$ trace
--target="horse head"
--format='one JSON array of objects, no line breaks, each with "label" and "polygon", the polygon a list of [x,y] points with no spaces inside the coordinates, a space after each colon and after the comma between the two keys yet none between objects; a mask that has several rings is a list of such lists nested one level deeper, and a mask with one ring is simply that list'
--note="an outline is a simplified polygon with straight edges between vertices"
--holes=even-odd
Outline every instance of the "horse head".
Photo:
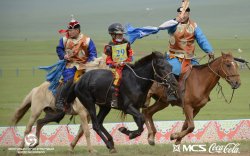
[{"label": "horse head", "polygon": [[154,71],[154,79],[158,82],[163,83],[163,85],[168,86],[170,84],[176,84],[176,86],[178,86],[178,82],[177,81],[172,73],[172,67],[166,60],[162,53],[156,51],[151,53],[154,55],[154,58],[152,62],[152,66]]},{"label": "horse head", "polygon": [[235,62],[234,57],[233,57],[231,52],[227,53],[223,53],[222,51],[222,55],[220,59],[220,65],[218,66],[219,70],[218,71],[218,75],[223,78],[231,85],[232,89],[237,89],[240,85],[241,84],[240,77],[238,70],[238,64]]}]

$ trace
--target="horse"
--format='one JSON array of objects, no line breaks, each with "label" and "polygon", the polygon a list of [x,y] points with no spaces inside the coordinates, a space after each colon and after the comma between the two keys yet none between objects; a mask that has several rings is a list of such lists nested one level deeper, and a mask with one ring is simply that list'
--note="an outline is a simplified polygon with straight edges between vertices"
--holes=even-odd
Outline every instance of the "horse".
[{"label": "horse", "polygon": [[[143,106],[144,102],[145,102],[148,91],[154,82],[160,83],[163,85],[168,86],[170,82],[178,83],[171,72],[172,68],[170,64],[165,60],[163,54],[159,52],[152,52],[151,54],[146,56],[135,62],[135,64],[126,64],[123,70],[118,101],[118,108],[115,109],[121,110],[124,114],[128,114],[132,115],[138,127],[138,130],[131,131],[124,127],[120,127],[118,130],[126,135],[131,139],[141,135],[143,131],[144,118],[139,109]],[[90,115],[92,122],[93,128],[105,143],[111,154],[117,152],[114,146],[113,138],[109,133],[103,126],[103,122],[105,118],[111,109],[111,95],[113,91],[112,82],[113,84],[113,79],[112,72],[108,70],[97,69],[85,73],[75,85],[69,92],[71,92],[67,101],[69,103],[77,97],[84,106],[88,111]],[[96,116],[96,109],[95,104],[99,106],[99,112]]]},{"label": "horse", "polygon": [[[65,113],[68,115],[80,115],[81,123],[77,134],[73,141],[71,142],[69,150],[72,152],[78,141],[84,132],[86,138],[87,144],[87,148],[89,153],[96,152],[91,145],[90,138],[90,133],[88,125],[90,118],[88,113],[84,106],[80,102],[76,97],[76,99],[71,106],[71,111],[66,112],[58,111],[55,107],[55,97],[49,89],[48,90],[50,83],[46,81],[40,85],[34,88],[30,91],[14,114],[12,118],[12,125],[16,126],[28,110],[31,109],[31,114],[24,133],[24,137],[20,145],[20,148],[24,148],[25,144],[24,140],[26,135],[30,133],[33,125],[37,121],[36,135],[38,142],[29,148],[34,148],[39,145],[40,132],[43,126],[51,122],[55,122],[59,123],[65,115]],[[89,63],[85,64],[86,73],[91,70],[102,68],[100,69],[108,69],[104,61],[105,57],[104,56],[97,58],[93,61]],[[41,114],[44,110],[45,114],[45,117],[41,119],[37,120]]]},{"label": "horse", "polygon": [[[183,105],[177,104],[170,104],[181,106],[186,118],[182,128],[181,132],[171,134],[170,139],[172,140],[176,140],[175,144],[180,144],[183,137],[192,132],[195,128],[194,123],[194,117],[199,113],[200,109],[204,107],[208,101],[210,101],[209,95],[212,90],[218,82],[220,78],[224,79],[231,85],[232,89],[237,89],[241,84],[240,80],[240,76],[238,72],[238,66],[234,59],[231,53],[222,53],[222,55],[216,59],[206,64],[193,66],[189,76],[186,80],[184,95],[182,99]],[[156,101],[154,104],[142,110],[142,112],[145,118],[145,123],[148,130],[148,142],[151,146],[155,144],[154,137],[155,139],[156,129],[152,117],[155,113],[169,106],[165,92],[167,90],[164,86],[153,84],[148,94],[147,99],[148,104],[152,96]]]}]

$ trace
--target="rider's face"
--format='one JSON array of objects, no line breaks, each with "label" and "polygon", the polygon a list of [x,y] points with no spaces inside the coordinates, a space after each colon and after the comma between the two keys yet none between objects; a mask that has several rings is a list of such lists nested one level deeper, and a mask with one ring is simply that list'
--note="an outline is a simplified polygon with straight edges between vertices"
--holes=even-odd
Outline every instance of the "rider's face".
[{"label": "rider's face", "polygon": [[68,29],[69,37],[74,39],[77,38],[80,32],[79,29]]},{"label": "rider's face", "polygon": [[[182,18],[181,23],[187,23],[189,19],[190,13],[189,12],[185,12],[183,16],[183,20]],[[179,17],[181,14],[181,12],[179,12],[178,15]]]},{"label": "rider's face", "polygon": [[123,39],[123,34],[113,34],[111,35],[113,39],[114,40],[118,42],[121,42]]}]

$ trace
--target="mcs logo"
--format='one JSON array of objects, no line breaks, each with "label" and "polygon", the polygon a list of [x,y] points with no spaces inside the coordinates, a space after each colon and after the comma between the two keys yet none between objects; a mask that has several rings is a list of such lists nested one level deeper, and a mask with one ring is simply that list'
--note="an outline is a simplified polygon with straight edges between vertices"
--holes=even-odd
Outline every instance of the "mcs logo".
[{"label": "mcs logo", "polygon": [[185,152],[206,152],[206,145],[205,144],[197,145],[196,144],[192,145],[185,145],[185,143],[182,147],[182,151]]}]

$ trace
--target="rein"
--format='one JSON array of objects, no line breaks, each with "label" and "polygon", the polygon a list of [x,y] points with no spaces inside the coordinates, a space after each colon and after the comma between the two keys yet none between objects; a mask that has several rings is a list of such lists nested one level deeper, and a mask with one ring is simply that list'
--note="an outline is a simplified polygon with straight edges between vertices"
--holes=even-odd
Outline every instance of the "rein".
[{"label": "rein", "polygon": [[[211,62],[208,62],[208,66],[211,71],[216,75],[221,78],[225,79],[227,81],[231,82],[228,78],[230,77],[239,76],[239,74],[235,75],[227,75],[227,74],[224,69],[223,70],[222,63],[225,61],[222,61],[220,65],[220,67],[223,72],[223,73],[227,76],[223,77],[213,70],[210,65]],[[218,80],[217,84],[219,88],[218,92],[217,92],[218,94],[221,93],[226,103],[230,104],[231,103],[233,98],[235,88],[234,90],[233,88],[232,94],[229,102],[228,100],[227,100],[224,94],[223,89]],[[230,61],[233,62],[235,61]]]},{"label": "rein", "polygon": [[232,94],[229,102],[228,100],[227,100],[224,94],[223,89],[220,83],[219,84],[219,80],[217,83],[218,87],[218,91],[217,94],[221,93],[226,103],[230,104],[232,101],[235,89],[233,89]]},{"label": "rein", "polygon": [[[164,84],[162,81],[161,83],[153,79],[145,78],[140,76],[136,74],[134,70],[126,63],[125,64],[133,73],[137,78],[142,79],[148,81],[157,82],[159,84]],[[157,73],[153,64],[153,60],[151,64],[152,64],[153,72],[154,70],[154,75],[161,79],[162,80],[166,80],[164,81],[168,80],[165,78],[167,77],[173,72],[171,72],[167,74],[163,77],[162,77]]]}]

